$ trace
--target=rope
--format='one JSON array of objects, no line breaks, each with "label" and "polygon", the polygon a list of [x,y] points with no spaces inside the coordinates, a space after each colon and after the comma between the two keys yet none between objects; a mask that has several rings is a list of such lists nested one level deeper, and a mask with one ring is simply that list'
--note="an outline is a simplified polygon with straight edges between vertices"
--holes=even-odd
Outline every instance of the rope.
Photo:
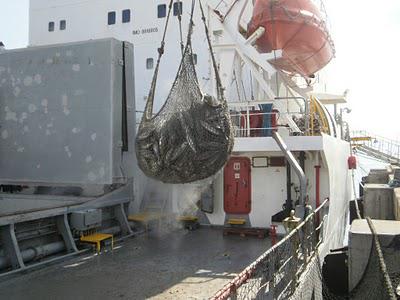
[{"label": "rope", "polygon": [[238,94],[238,98],[239,102],[241,102],[241,98],[240,91],[237,79],[236,72],[237,71],[233,70],[234,79],[237,93]]},{"label": "rope", "polygon": [[178,16],[177,16],[179,24],[180,38],[180,44],[182,56],[183,56],[184,50],[183,36],[182,29],[182,12],[180,8],[182,7],[182,3],[181,0],[179,0],[175,3],[178,3]]},{"label": "rope", "polygon": [[[397,299],[395,295],[394,290],[390,276],[388,272],[386,264],[384,259],[383,254],[378,237],[375,227],[370,217],[365,217],[372,234],[374,243],[376,250],[378,256],[379,266],[384,278],[384,284],[387,292],[391,300],[395,300]],[[354,169],[352,169],[352,178],[354,198],[357,216],[358,219],[362,219],[358,204],[355,188],[356,188],[355,183]]]},{"label": "rope", "polygon": [[357,217],[358,219],[362,219],[360,211],[358,204],[358,201],[356,193],[356,187],[355,182],[354,169],[352,169],[352,179],[353,189],[353,193],[355,204]]},{"label": "rope", "polygon": [[[273,8],[276,4],[272,1],[271,0],[269,10],[270,8],[270,13],[273,25],[272,26],[272,36],[276,41],[276,34],[275,27],[276,29],[276,24],[274,16],[274,12]],[[275,73],[275,76],[276,94],[278,98],[280,93],[279,84],[279,77],[278,72]],[[274,57],[274,61],[276,64],[277,60],[276,51],[277,50],[273,49]]]},{"label": "rope", "polygon": [[[161,59],[164,53],[165,49],[165,40],[169,23],[170,18],[174,0],[170,0],[168,8],[168,12],[165,24],[162,38],[160,47],[158,49],[158,57],[155,70],[154,72],[149,94],[145,109],[144,118],[148,119],[148,120],[152,118],[154,95],[155,97],[155,92]],[[199,0],[203,23],[211,57],[217,85],[217,94],[219,99],[224,99],[222,83],[219,74],[218,69],[211,42],[209,34],[209,30],[207,25],[205,16],[201,0]],[[189,31],[187,37],[187,43],[191,44],[191,37],[194,23],[193,22],[194,8],[195,0],[192,0],[192,4],[190,20]],[[181,40],[181,49],[183,49],[183,39],[182,35],[181,18],[181,13],[179,8],[178,21],[179,19]],[[181,3],[180,0],[176,3]]]},{"label": "rope", "polygon": [[386,264],[384,260],[383,254],[381,249],[379,240],[377,235],[376,230],[371,219],[368,216],[366,219],[367,221],[372,234],[373,234],[374,243],[376,248],[379,260],[380,269],[383,274],[384,278],[384,284],[389,296],[391,300],[395,300],[397,299],[395,294],[394,291],[390,277],[387,270]]},{"label": "rope", "polygon": [[168,26],[172,8],[173,4],[173,0],[170,0],[167,17],[166,20],[165,24],[162,38],[160,46],[157,50],[158,50],[158,57],[155,70],[154,72],[147,103],[146,104],[145,111],[143,117],[148,120],[152,119],[153,108],[153,104],[155,93],[156,86],[159,70],[161,59],[164,53],[165,43],[166,34]]},{"label": "rope", "polygon": [[207,40],[211,57],[217,84],[217,90],[218,98],[220,99],[224,99],[222,83],[220,78],[218,69],[214,53],[213,54],[213,49],[210,38],[208,26],[207,27],[204,11],[201,0],[199,0],[200,7],[202,18],[201,18],[203,22]]}]

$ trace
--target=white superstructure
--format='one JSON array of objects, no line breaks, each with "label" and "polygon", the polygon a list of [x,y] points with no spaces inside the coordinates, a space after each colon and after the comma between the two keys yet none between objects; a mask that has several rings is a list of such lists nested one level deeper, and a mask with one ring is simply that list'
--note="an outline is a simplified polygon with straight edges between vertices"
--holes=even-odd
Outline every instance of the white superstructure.
[{"label": "white superstructure", "polygon": [[[252,120],[258,117],[252,110],[260,111],[260,107],[271,104],[279,113],[262,111],[260,115],[278,115],[277,121],[278,131],[293,154],[303,162],[306,181],[306,201],[315,208],[317,197],[321,202],[326,198],[330,198],[330,209],[325,236],[331,237],[325,249],[341,246],[351,192],[347,159],[350,154],[349,143],[343,140],[335,120],[321,103],[339,103],[343,101],[322,95],[320,102],[313,98],[313,93],[320,91],[317,86],[306,85],[304,78],[292,78],[275,70],[268,62],[273,56],[266,54],[259,54],[253,44],[258,34],[246,38],[240,30],[245,29],[252,12],[251,0],[205,1],[212,41],[218,61],[220,73],[232,113],[232,118],[237,130],[233,158],[245,158],[249,163],[249,174],[242,186],[230,186],[222,171],[212,179],[212,204],[207,213],[201,213],[201,221],[215,225],[226,225],[230,218],[243,218],[247,226],[269,228],[272,222],[272,217],[280,212],[290,194],[293,205],[300,198],[300,181],[293,170],[288,172],[288,163],[276,142],[271,136],[271,128],[261,127],[252,128]],[[131,42],[134,46],[136,111],[139,117],[144,108],[157,57],[157,49],[160,44],[169,2],[165,0],[31,0],[29,45],[36,46],[111,37]],[[171,22],[167,33],[166,48],[159,77],[156,109],[161,107],[174,79],[180,58],[180,43],[179,24],[177,16],[181,5],[183,6],[182,21],[184,41],[190,13],[191,1],[174,1]],[[154,197],[167,196],[173,199],[171,209],[179,211],[179,203],[191,197],[195,203],[202,193],[190,193],[191,186],[170,186],[148,182],[139,174],[136,180],[135,203],[131,210],[139,210],[141,201],[151,192]],[[193,47],[196,54],[198,76],[205,91],[212,93],[213,87],[210,59],[198,8],[196,9]],[[230,200],[225,198],[233,187],[237,194],[242,187],[248,192],[247,211],[227,209]],[[319,116],[322,134],[313,130],[309,123],[301,128],[298,118],[305,120],[313,113]],[[240,159],[232,164],[234,176],[241,176],[240,169],[245,167]],[[219,15],[212,11],[218,6]],[[316,111],[310,112],[311,105]],[[325,87],[324,82],[320,82],[320,86]]]}]

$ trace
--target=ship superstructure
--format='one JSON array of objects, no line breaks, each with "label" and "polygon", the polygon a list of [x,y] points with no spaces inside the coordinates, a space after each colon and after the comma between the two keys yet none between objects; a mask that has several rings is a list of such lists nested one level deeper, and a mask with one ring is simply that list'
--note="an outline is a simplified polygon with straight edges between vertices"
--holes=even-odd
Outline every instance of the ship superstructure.
[{"label": "ship superstructure", "polygon": [[[111,39],[111,64],[120,66],[111,72],[116,77],[110,81],[124,84],[126,89],[110,98],[110,109],[128,117],[127,122],[123,117],[110,127],[116,129],[112,144],[123,149],[121,158],[122,166],[118,166],[118,148],[111,150],[113,170],[103,169],[77,171],[77,182],[65,179],[66,186],[85,186],[84,190],[94,203],[103,196],[101,209],[110,226],[118,224],[125,235],[130,235],[126,215],[133,221],[143,220],[151,212],[153,216],[171,214],[196,218],[203,225],[219,226],[228,231],[265,230],[277,226],[278,233],[284,233],[283,222],[293,210],[303,218],[306,210],[313,210],[323,204],[330,209],[323,223],[324,238],[319,251],[322,258],[330,249],[342,247],[346,225],[351,188],[348,161],[351,149],[345,138],[343,123],[337,124],[337,106],[346,102],[345,97],[326,94],[326,83],[319,74],[292,74],[278,67],[288,54],[276,48],[265,54],[257,44],[268,32],[261,26],[247,30],[253,15],[253,2],[245,0],[204,1],[208,25],[235,132],[235,143],[231,157],[224,168],[213,177],[197,183],[184,185],[168,185],[146,178],[137,167],[131,154],[135,128],[143,114],[167,15],[169,1],[45,0],[31,0],[29,50],[40,54],[40,48],[49,53],[42,61],[54,66],[59,62],[72,67],[72,75],[67,72],[67,79],[103,62],[100,56],[94,57],[86,51],[95,51],[96,45],[100,48]],[[192,1],[173,1],[171,23],[167,33],[165,53],[160,70],[155,108],[159,110],[168,94],[181,57],[181,36],[186,37]],[[193,57],[202,89],[213,95],[215,85],[209,53],[198,8],[194,16]],[[66,80],[56,88],[52,97],[40,99],[38,112],[45,116],[46,104],[61,109],[61,117],[68,117],[79,101],[88,101],[85,108],[97,105],[92,94],[85,95],[85,87],[70,89]],[[88,120],[86,127],[74,126],[64,139],[84,133],[93,141],[102,134],[89,131],[92,125]],[[59,141],[60,153],[67,160],[75,157],[79,144],[73,149]],[[68,209],[57,222],[59,230],[67,231],[70,214]],[[13,268],[19,269],[25,258],[16,256]],[[129,139],[124,141],[124,128],[120,137],[119,128],[128,125]],[[89,163],[97,158],[91,154],[82,155],[82,160]],[[50,190],[58,188],[64,179],[53,181]],[[23,74],[21,81],[30,76],[37,85],[35,74]],[[19,178],[10,185],[25,185],[23,178]],[[83,198],[84,208],[91,209],[89,199]],[[39,184],[29,181],[30,189],[35,190]],[[35,163],[35,172],[41,173],[40,163]],[[68,240],[73,251],[73,237],[69,235]],[[118,196],[115,201],[116,191],[129,191]],[[327,105],[333,105],[335,113],[331,113]],[[12,237],[14,229],[11,225],[8,236]],[[326,36],[328,46],[332,46],[330,37]],[[122,96],[122,105],[114,106]],[[49,186],[49,179],[39,185]],[[100,188],[100,193],[93,192],[93,187]],[[113,200],[110,214],[107,205]],[[89,81],[92,89],[97,83]],[[121,44],[113,39],[127,42]],[[86,49],[85,42],[92,46]],[[64,123],[71,125],[67,118]]]},{"label": "ship superstructure", "polygon": [[[339,167],[334,156],[339,155],[343,157],[338,174],[344,174],[347,167],[348,145],[341,140],[340,131],[333,117],[318,100],[310,101],[313,89],[305,80],[291,77],[282,72],[278,73],[268,61],[272,62],[279,53],[260,54],[254,45],[262,33],[259,31],[249,38],[239,30],[246,30],[252,14],[252,4],[248,1],[224,1],[220,4],[208,1],[210,27],[212,31],[212,38],[219,61],[220,70],[226,89],[225,93],[232,109],[232,117],[237,127],[234,153],[248,157],[253,181],[249,188],[252,192],[242,191],[250,195],[249,203],[253,203],[252,208],[246,210],[257,212],[252,225],[258,227],[268,227],[272,216],[280,211],[287,198],[286,165],[284,156],[271,136],[272,124],[269,128],[261,124],[264,116],[269,113],[272,119],[278,118],[277,125],[290,149],[302,155],[307,176],[309,202],[315,205],[316,191],[315,182],[316,166],[321,166],[320,174],[322,184],[319,198],[346,198],[348,190],[339,191],[338,187],[347,187],[346,178],[341,179],[330,177],[329,169]],[[36,46],[111,37],[131,42],[134,46],[135,86],[135,103],[139,119],[146,100],[169,3],[153,2],[147,4],[131,1],[82,1],[32,1],[30,17],[30,46]],[[182,29],[185,36],[191,6],[191,2],[178,1],[173,4],[173,16],[167,35],[164,63],[161,67],[160,86],[157,107],[161,107],[174,77],[170,71],[176,69],[180,58],[179,10],[182,9]],[[200,18],[200,14],[198,10],[195,16],[194,44],[195,56],[198,75],[205,89],[212,90],[213,80],[210,71],[210,60]],[[321,119],[321,128],[312,128],[312,124],[305,124],[306,111],[315,106]],[[222,225],[225,220],[222,207],[215,207],[216,212],[210,215],[211,223]],[[214,203],[222,203],[223,177],[222,173],[215,181],[215,196],[222,198]],[[294,195],[299,186],[296,177],[293,173],[292,199],[296,200]],[[259,108],[272,106],[278,110],[275,114]],[[328,166],[331,160],[325,157],[332,148],[332,166]],[[275,162],[270,163],[269,156],[276,157]],[[299,119],[304,122],[301,128],[300,122],[293,119]],[[223,16],[212,12],[213,8]]]}]

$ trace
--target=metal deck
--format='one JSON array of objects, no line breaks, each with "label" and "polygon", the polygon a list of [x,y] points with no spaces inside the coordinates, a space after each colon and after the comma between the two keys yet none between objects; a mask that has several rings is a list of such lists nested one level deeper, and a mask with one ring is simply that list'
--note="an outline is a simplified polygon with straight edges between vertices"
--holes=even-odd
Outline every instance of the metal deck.
[{"label": "metal deck", "polygon": [[115,246],[114,250],[100,255],[93,254],[82,256],[0,283],[0,299],[75,299],[207,299],[244,268],[270,247],[270,239],[245,238],[238,236],[223,236],[221,229],[211,228],[202,228],[196,231],[176,230],[168,232],[153,232],[130,239]]}]

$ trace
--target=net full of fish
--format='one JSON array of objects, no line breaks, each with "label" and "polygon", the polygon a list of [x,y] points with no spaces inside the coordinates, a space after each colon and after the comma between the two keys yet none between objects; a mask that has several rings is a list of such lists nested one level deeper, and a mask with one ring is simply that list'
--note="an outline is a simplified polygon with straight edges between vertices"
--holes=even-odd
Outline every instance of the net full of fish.
[{"label": "net full of fish", "polygon": [[148,176],[166,183],[188,183],[207,178],[215,174],[224,166],[233,148],[233,132],[229,112],[226,101],[222,96],[217,98],[202,93],[199,86],[193,59],[191,42],[189,36],[177,75],[165,104],[155,116],[152,115],[155,84],[153,85],[148,98],[144,115],[140,124],[136,139],[136,151],[139,167]]}]

